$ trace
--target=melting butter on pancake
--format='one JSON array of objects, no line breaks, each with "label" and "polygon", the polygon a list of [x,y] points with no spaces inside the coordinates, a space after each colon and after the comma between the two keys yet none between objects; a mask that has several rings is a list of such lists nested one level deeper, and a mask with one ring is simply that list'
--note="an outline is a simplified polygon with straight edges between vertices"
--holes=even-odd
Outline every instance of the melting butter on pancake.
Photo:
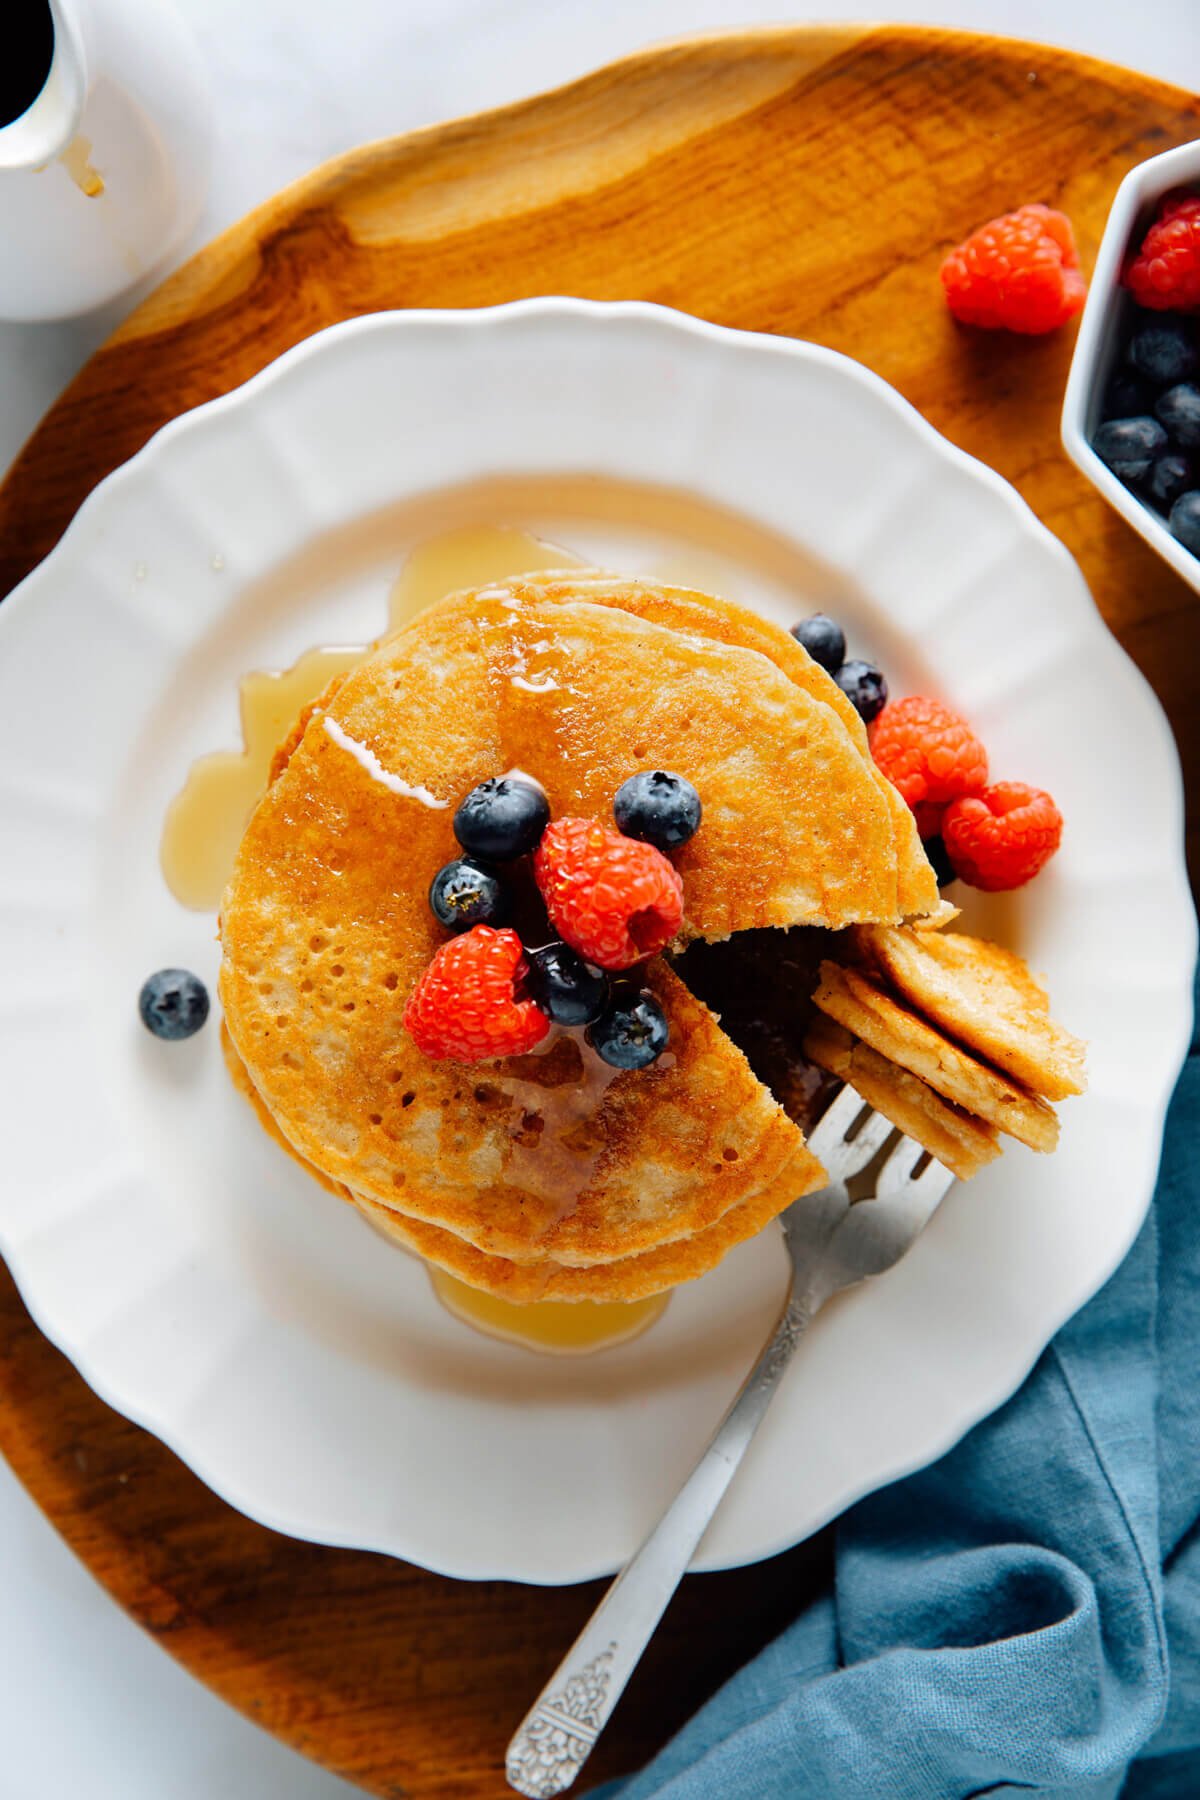
[{"label": "melting butter on pancake", "polygon": [[814,999],[816,1006],[892,1063],[913,1073],[950,1101],[1038,1151],[1047,1152],[1056,1148],[1059,1122],[1051,1106],[1010,1077],[978,1060],[860,971],[824,962]]},{"label": "melting butter on pancake", "polygon": [[888,978],[894,989],[911,1005],[936,1021],[960,1042],[1047,1099],[1057,1100],[1085,1091],[1085,1045],[1050,1017],[1048,995],[1020,956],[997,945],[963,934],[866,927],[854,934],[862,951]]}]

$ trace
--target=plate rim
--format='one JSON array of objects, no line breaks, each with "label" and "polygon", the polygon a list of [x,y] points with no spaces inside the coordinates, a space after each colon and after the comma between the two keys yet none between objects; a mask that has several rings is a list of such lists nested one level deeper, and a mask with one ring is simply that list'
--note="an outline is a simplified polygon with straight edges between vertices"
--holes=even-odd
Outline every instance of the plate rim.
[{"label": "plate rim", "polygon": [[[252,406],[257,396],[344,341],[377,333],[430,328],[481,331],[515,317],[568,316],[579,322],[635,321],[708,343],[749,347],[834,368],[887,404],[936,455],[989,489],[1027,536],[1035,536],[1069,576],[1079,604],[1099,628],[1108,661],[1139,694],[1147,726],[1153,719],[1159,759],[1170,774],[1171,881],[1186,933],[1179,961],[1181,1002],[1171,1031],[1167,1020],[1163,1032],[1163,1074],[1150,1109],[1158,1137],[1191,1034],[1191,976],[1196,954],[1196,921],[1187,879],[1182,827],[1184,801],[1182,771],[1171,727],[1153,689],[1108,629],[1075,560],[1016,490],[994,470],[947,440],[916,408],[871,369],[839,352],[802,340],[721,326],[655,303],[639,301],[601,302],[566,296],[543,296],[477,309],[401,309],[372,313],[326,327],[298,343],[235,389],[178,415],[160,428],[134,456],[98,483],[77,511],[57,545],[0,605],[0,646],[4,644],[5,618],[16,618],[82,543],[86,529],[170,442]],[[96,1367],[64,1318],[50,1318],[18,1264],[0,1213],[0,1246],[32,1318],[103,1400],[168,1446],[222,1499],[271,1528],[309,1541],[411,1556],[394,1545],[368,1541],[361,1530],[338,1534],[281,1516],[241,1493],[236,1483],[187,1447],[186,1436],[153,1409],[133,1402]],[[1055,1333],[1104,1283],[1123,1260],[1146,1216],[1155,1189],[1152,1178],[1115,1256],[1081,1299],[1073,1298],[1028,1354],[1010,1356],[993,1383],[973,1386],[968,1420],[959,1417],[940,1434],[928,1432],[910,1459],[892,1458],[884,1474],[867,1479],[797,1536],[793,1530],[740,1556],[696,1561],[697,1569],[738,1567],[770,1557],[801,1541],[864,1495],[933,1462],[1015,1391]],[[421,1566],[462,1579],[509,1579],[537,1585],[566,1585],[610,1572],[590,1565],[569,1576],[474,1566],[467,1554],[455,1568],[421,1555]]]}]

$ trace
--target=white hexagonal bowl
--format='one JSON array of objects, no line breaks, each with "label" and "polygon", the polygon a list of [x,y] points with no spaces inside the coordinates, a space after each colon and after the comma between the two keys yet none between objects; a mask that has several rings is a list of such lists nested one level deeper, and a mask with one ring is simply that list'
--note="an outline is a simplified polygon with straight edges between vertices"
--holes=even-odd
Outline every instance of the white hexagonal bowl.
[{"label": "white hexagonal bowl", "polygon": [[1070,368],[1061,418],[1062,442],[1068,455],[1104,497],[1185,581],[1200,593],[1200,560],[1173,536],[1164,517],[1125,486],[1095,453],[1090,441],[1100,420],[1104,391],[1118,360],[1125,321],[1133,304],[1119,277],[1127,257],[1153,219],[1159,200],[1174,188],[1200,185],[1200,144],[1200,140],[1161,154],[1136,166],[1125,176],[1114,199],[1097,256]]}]

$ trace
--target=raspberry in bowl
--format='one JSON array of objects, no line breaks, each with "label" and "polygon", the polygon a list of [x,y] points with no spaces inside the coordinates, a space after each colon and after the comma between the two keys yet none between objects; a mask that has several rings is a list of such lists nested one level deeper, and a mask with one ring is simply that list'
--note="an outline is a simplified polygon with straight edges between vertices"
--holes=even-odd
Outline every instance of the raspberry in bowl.
[{"label": "raspberry in bowl", "polygon": [[1110,211],[1081,321],[1063,406],[1062,439],[1068,455],[1116,510],[1194,588],[1200,592],[1200,141],[1167,152],[1135,167],[1123,180]]}]

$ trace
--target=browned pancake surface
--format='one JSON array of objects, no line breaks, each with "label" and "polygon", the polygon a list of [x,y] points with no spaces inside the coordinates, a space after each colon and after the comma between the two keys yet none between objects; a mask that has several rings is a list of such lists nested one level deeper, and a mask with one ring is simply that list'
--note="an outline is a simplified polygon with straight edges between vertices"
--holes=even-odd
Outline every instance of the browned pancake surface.
[{"label": "browned pancake surface", "polygon": [[863,950],[908,1003],[940,1023],[951,1035],[1037,1093],[1054,1101],[1085,1091],[1085,1046],[1050,1016],[1047,992],[1018,954],[966,934],[865,927],[855,934]]},{"label": "browned pancake surface", "polygon": [[547,572],[523,579],[523,591],[558,601],[586,598],[589,602],[623,610],[649,621],[763,655],[811,698],[834,709],[869,766],[891,816],[897,849],[898,909],[903,916],[924,915],[940,907],[936,880],[923,850],[910,809],[888,778],[871,762],[865,725],[849,699],[790,633],[757,614],[730,601],[693,590],[613,575],[603,571]]},{"label": "browned pancake surface", "polygon": [[764,1190],[734,1205],[715,1223],[689,1237],[611,1262],[572,1267],[548,1259],[530,1264],[489,1255],[454,1234],[352,1192],[304,1158],[283,1135],[223,1026],[221,1036],[223,1053],[235,1088],[249,1101],[263,1130],[329,1192],[358,1207],[365,1218],[395,1243],[478,1288],[515,1303],[533,1303],[543,1300],[578,1301],[636,1301],[698,1277],[713,1268],[736,1244],[757,1233],[796,1198],[789,1171]]},{"label": "browned pancake surface", "polygon": [[913,1073],[948,1100],[1038,1151],[1053,1151],[1058,1139],[1058,1121],[1052,1107],[1014,1080],[974,1057],[860,971],[826,963],[821,966],[821,982],[814,996],[816,1006],[889,1061]]},{"label": "browned pancake surface", "polygon": [[1001,1152],[995,1129],[943,1098],[915,1074],[894,1064],[827,1016],[816,1015],[805,1040],[805,1050],[815,1063],[854,1087],[861,1097],[904,1133],[925,1148],[960,1179],[968,1179]]}]

